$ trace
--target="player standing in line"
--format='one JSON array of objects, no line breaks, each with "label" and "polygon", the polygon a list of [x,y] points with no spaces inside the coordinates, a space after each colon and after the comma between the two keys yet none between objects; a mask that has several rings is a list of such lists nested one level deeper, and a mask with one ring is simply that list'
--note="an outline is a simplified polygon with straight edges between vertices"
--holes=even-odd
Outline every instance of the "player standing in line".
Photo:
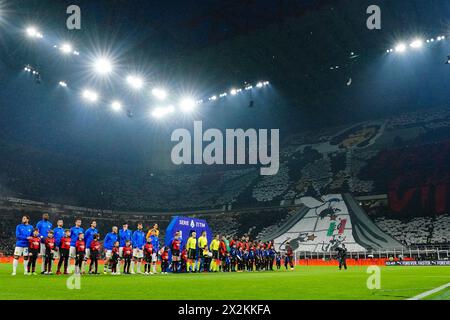
[{"label": "player standing in line", "polygon": [[158,259],[159,243],[159,239],[157,235],[160,232],[157,230],[153,229],[150,237],[153,249],[152,254],[152,272],[151,270],[150,274],[155,274],[157,273],[156,268],[156,264]]},{"label": "player standing in line", "polygon": [[220,260],[219,258],[220,236],[219,234],[216,234],[214,238],[211,242],[210,247],[212,254],[211,271],[216,272],[219,270]]},{"label": "player standing in line", "polygon": [[32,272],[33,275],[37,275],[35,271],[36,267],[36,261],[38,257],[40,249],[40,242],[41,240],[39,236],[39,231],[36,227],[33,232],[33,234],[29,239],[29,262],[27,268],[27,272],[24,273],[29,276]]},{"label": "player standing in line", "polygon": [[275,261],[276,259],[276,267],[278,271],[281,267],[281,257],[280,253],[277,253],[276,256]]},{"label": "player standing in line", "polygon": [[[131,243],[132,235],[132,231],[128,229],[128,223],[124,222],[126,223],[123,223],[123,227],[119,232],[119,241],[120,245],[119,252],[119,257],[122,258],[123,256],[123,249],[125,246],[127,241],[130,241]],[[122,259],[119,259],[117,271],[118,274],[120,274],[121,260]]]},{"label": "player standing in line", "polygon": [[97,225],[95,220],[93,221],[91,221],[90,228],[88,228],[85,232],[84,239],[85,237],[86,250],[85,261],[84,261],[83,262],[82,269],[84,273],[85,267],[85,262],[87,259],[90,259],[90,246],[95,234],[98,234],[98,230],[96,228]]},{"label": "player standing in line", "polygon": [[119,259],[120,259],[119,254],[120,249],[120,245],[119,241],[115,241],[113,247],[111,251],[111,273],[112,275],[116,275],[120,273],[117,273],[117,267]]},{"label": "player standing in line", "polygon": [[83,263],[85,259],[85,253],[86,245],[84,239],[84,233],[80,232],[78,235],[78,239],[75,244],[76,254],[75,270],[75,274],[80,275],[82,270]]},{"label": "player standing in line", "polygon": [[169,248],[166,246],[165,246],[160,250],[161,262],[161,274],[168,274],[169,262]]},{"label": "player standing in line", "polygon": [[198,239],[198,257],[197,264],[195,268],[195,270],[201,272],[201,271],[203,268],[204,258],[202,252],[203,248],[208,245],[207,235],[206,231],[202,231],[202,232],[201,236]]},{"label": "player standing in line", "polygon": [[151,264],[152,260],[153,248],[151,241],[151,240],[150,236],[147,240],[146,244],[144,246],[144,257],[145,263],[144,268],[144,272],[146,275],[150,274],[151,270]]},{"label": "player standing in line", "polygon": [[153,229],[150,229],[147,233],[146,238],[149,238],[152,234],[152,232],[155,232],[155,234],[158,238],[159,236],[159,229],[158,229],[159,227],[157,223],[155,223],[152,228]]},{"label": "player standing in line", "polygon": [[224,236],[221,235],[220,237],[219,248],[219,271],[222,270],[222,272],[225,265],[225,258],[227,254],[227,248],[224,240]]},{"label": "player standing in line", "polygon": [[60,253],[61,240],[64,235],[63,222],[62,218],[57,221],[57,226],[53,229],[55,242],[54,259],[56,265],[56,260],[61,260]]},{"label": "player standing in line", "polygon": [[45,274],[45,250],[46,252],[45,243],[45,238],[47,237],[48,233],[52,228],[52,224],[49,220],[49,214],[45,212],[42,216],[42,220],[41,220],[36,224],[36,228],[40,229],[39,230],[41,241],[40,251],[40,255],[42,260],[41,265],[41,274]]},{"label": "player standing in line", "polygon": [[145,233],[141,230],[143,229],[143,225],[142,223],[138,223],[137,228],[137,230],[133,232],[132,237],[133,256],[133,260],[131,262],[131,274],[135,274],[134,267],[136,261],[137,263],[137,274],[142,274],[141,267],[142,260],[144,256],[143,248],[144,250],[145,240]]},{"label": "player standing in line", "polygon": [[174,236],[174,238],[171,243],[172,263],[172,272],[177,274],[178,270],[179,266],[178,266],[180,259],[180,250],[181,246],[180,233],[181,232],[177,231]]},{"label": "player standing in line", "polygon": [[183,246],[183,250],[182,248],[180,257],[181,259],[180,269],[180,273],[188,272],[187,271],[187,261],[188,261],[187,257],[187,253],[186,246]]},{"label": "player standing in line", "polygon": [[122,249],[122,259],[124,260],[124,264],[123,273],[126,274],[131,274],[130,271],[130,267],[133,254],[133,250],[130,239],[125,242],[125,246]]},{"label": "player standing in line", "polygon": [[195,231],[191,231],[191,235],[188,239],[186,244],[187,254],[187,272],[195,272],[194,267],[194,263],[196,254],[197,244],[196,232]]},{"label": "player standing in line", "polygon": [[231,264],[231,270],[232,272],[236,272],[237,257],[237,253],[236,242],[235,242],[231,244],[230,252]]},{"label": "player standing in line", "polygon": [[22,255],[24,258],[23,262],[24,270],[24,274],[26,274],[28,269],[27,267],[28,263],[29,244],[29,240],[33,234],[33,227],[29,223],[30,218],[26,214],[22,218],[21,224],[17,225],[15,230],[16,242],[14,253],[13,265],[13,269],[12,276],[16,276],[17,267],[19,263],[19,259]]},{"label": "player standing in line", "polygon": [[[88,245],[90,248],[90,257],[89,274],[99,274],[98,271],[98,260],[100,253],[100,246],[99,239],[100,235],[98,233],[94,234],[93,239]],[[93,272],[93,267],[95,268]]]},{"label": "player standing in line", "polygon": [[52,274],[52,267],[55,249],[56,248],[55,243],[54,234],[53,230],[48,230],[48,235],[45,239],[44,243],[45,247],[45,253],[44,270],[44,274],[48,275]]},{"label": "player standing in line", "polygon": [[71,232],[69,229],[65,229],[64,234],[64,235],[61,239],[59,251],[60,255],[60,257],[56,274],[58,275],[62,274],[60,270],[63,263],[64,263],[64,274],[68,274],[68,267],[69,255],[71,240]]},{"label": "player standing in line", "polygon": [[108,233],[105,238],[103,244],[105,252],[104,275],[105,275],[110,268],[113,248],[114,248],[115,244],[118,240],[118,228],[115,226],[112,227],[112,232]]},{"label": "player standing in line", "polygon": [[76,242],[77,242],[79,238],[78,236],[79,234],[84,232],[83,228],[81,226],[82,222],[80,218],[75,219],[75,226],[70,229],[71,235],[71,241],[69,253],[69,258],[74,261],[75,261],[76,257]]}]

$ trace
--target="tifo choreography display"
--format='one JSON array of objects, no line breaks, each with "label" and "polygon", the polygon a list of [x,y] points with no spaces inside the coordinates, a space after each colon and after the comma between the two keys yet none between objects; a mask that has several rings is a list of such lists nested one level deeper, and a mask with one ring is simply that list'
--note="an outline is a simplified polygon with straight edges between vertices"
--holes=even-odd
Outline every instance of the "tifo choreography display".
[{"label": "tifo choreography display", "polygon": [[[294,252],[289,243],[285,244],[283,252],[276,251],[273,241],[260,242],[251,240],[246,234],[240,238],[216,234],[212,240],[208,242],[207,230],[202,231],[199,236],[195,230],[190,230],[188,239],[183,239],[181,231],[175,231],[169,244],[161,245],[159,238],[159,226],[155,223],[152,228],[145,233],[142,223],[138,223],[135,231],[130,230],[128,223],[124,222],[120,230],[114,225],[101,243],[96,221],[91,221],[88,229],[83,229],[81,219],[77,218],[74,226],[69,229],[64,229],[64,221],[60,218],[56,223],[56,228],[49,220],[49,213],[44,213],[34,228],[31,224],[29,216],[23,215],[21,223],[16,228],[16,246],[14,252],[12,276],[16,275],[20,257],[23,257],[24,275],[37,275],[36,266],[38,258],[42,258],[40,274],[51,275],[56,270],[57,275],[68,274],[72,271],[76,274],[99,274],[99,260],[104,259],[103,274],[157,274],[157,264],[159,264],[161,274],[199,272],[233,272],[272,271],[278,269],[294,270]],[[346,268],[345,260],[346,250],[343,245],[339,250],[340,264]]]}]

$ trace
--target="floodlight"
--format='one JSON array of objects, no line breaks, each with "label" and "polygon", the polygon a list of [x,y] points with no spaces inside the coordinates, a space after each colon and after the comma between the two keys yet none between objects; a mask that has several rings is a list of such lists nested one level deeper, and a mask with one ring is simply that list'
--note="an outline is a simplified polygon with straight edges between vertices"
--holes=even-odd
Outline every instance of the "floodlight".
[{"label": "floodlight", "polygon": [[195,100],[189,97],[187,97],[182,99],[181,99],[179,103],[179,108],[180,106],[181,111],[185,112],[189,112],[193,111],[196,105],[196,104]]},{"label": "floodlight", "polygon": [[175,110],[173,106],[170,106],[166,107],[158,107],[153,110],[151,114],[154,118],[160,119],[171,113],[173,113]]},{"label": "floodlight", "polygon": [[116,112],[117,112],[121,111],[122,107],[122,104],[118,101],[113,101],[111,104],[111,109]]},{"label": "floodlight", "polygon": [[410,47],[414,48],[415,49],[421,48],[423,45],[423,40],[419,39],[415,39],[412,43],[411,41]]},{"label": "floodlight", "polygon": [[103,58],[98,58],[94,61],[93,65],[94,69],[98,74],[105,75],[111,73],[113,68],[111,61],[109,59],[102,57]]},{"label": "floodlight", "polygon": [[64,54],[68,54],[72,53],[72,47],[69,43],[65,43],[60,46],[60,51],[64,53]]},{"label": "floodlight", "polygon": [[63,81],[60,81],[59,84],[59,86],[63,87],[67,87],[67,83]]},{"label": "floodlight", "polygon": [[167,94],[166,90],[159,88],[154,88],[152,91],[153,97],[154,95],[157,99],[162,100],[166,99],[167,95]]},{"label": "floodlight", "polygon": [[131,76],[131,75],[126,78],[127,83],[132,87],[132,88],[137,90],[142,88],[144,84],[144,82],[142,78],[138,76]]},{"label": "floodlight", "polygon": [[84,90],[82,94],[83,98],[91,102],[96,102],[98,99],[98,94],[95,92],[87,89],[85,90]]},{"label": "floodlight", "polygon": [[406,45],[403,43],[398,44],[395,48],[395,51],[401,53],[405,52],[406,50]]}]

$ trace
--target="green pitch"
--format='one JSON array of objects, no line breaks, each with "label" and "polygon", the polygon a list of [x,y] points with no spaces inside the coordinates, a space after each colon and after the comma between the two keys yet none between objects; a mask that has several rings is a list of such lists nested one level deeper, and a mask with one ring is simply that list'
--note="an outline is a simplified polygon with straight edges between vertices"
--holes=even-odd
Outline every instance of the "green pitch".
[{"label": "green pitch", "polygon": [[[112,299],[201,299],[212,300],[229,299],[233,300],[252,299],[291,299],[295,300],[326,299],[374,300],[385,299],[406,299],[438,287],[450,282],[450,267],[381,267],[381,290],[369,290],[366,285],[369,275],[364,267],[351,267],[346,271],[340,271],[334,267],[297,267],[295,271],[287,271],[283,270],[271,272],[197,274],[139,275],[86,275],[81,277],[79,289],[69,290],[66,283],[69,276],[23,276],[21,264],[16,277],[11,276],[11,264],[0,264],[0,299],[97,299],[101,300]],[[450,300],[450,287],[426,298]]]}]

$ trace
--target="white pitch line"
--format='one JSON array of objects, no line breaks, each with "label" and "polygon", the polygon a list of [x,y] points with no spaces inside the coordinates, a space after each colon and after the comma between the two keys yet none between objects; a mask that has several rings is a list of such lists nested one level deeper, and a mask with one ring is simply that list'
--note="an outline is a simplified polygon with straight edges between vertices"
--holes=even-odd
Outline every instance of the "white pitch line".
[{"label": "white pitch line", "polygon": [[438,292],[447,288],[448,287],[450,287],[450,282],[446,284],[431,290],[425,292],[411,298],[407,299],[408,300],[420,300],[428,296]]}]

